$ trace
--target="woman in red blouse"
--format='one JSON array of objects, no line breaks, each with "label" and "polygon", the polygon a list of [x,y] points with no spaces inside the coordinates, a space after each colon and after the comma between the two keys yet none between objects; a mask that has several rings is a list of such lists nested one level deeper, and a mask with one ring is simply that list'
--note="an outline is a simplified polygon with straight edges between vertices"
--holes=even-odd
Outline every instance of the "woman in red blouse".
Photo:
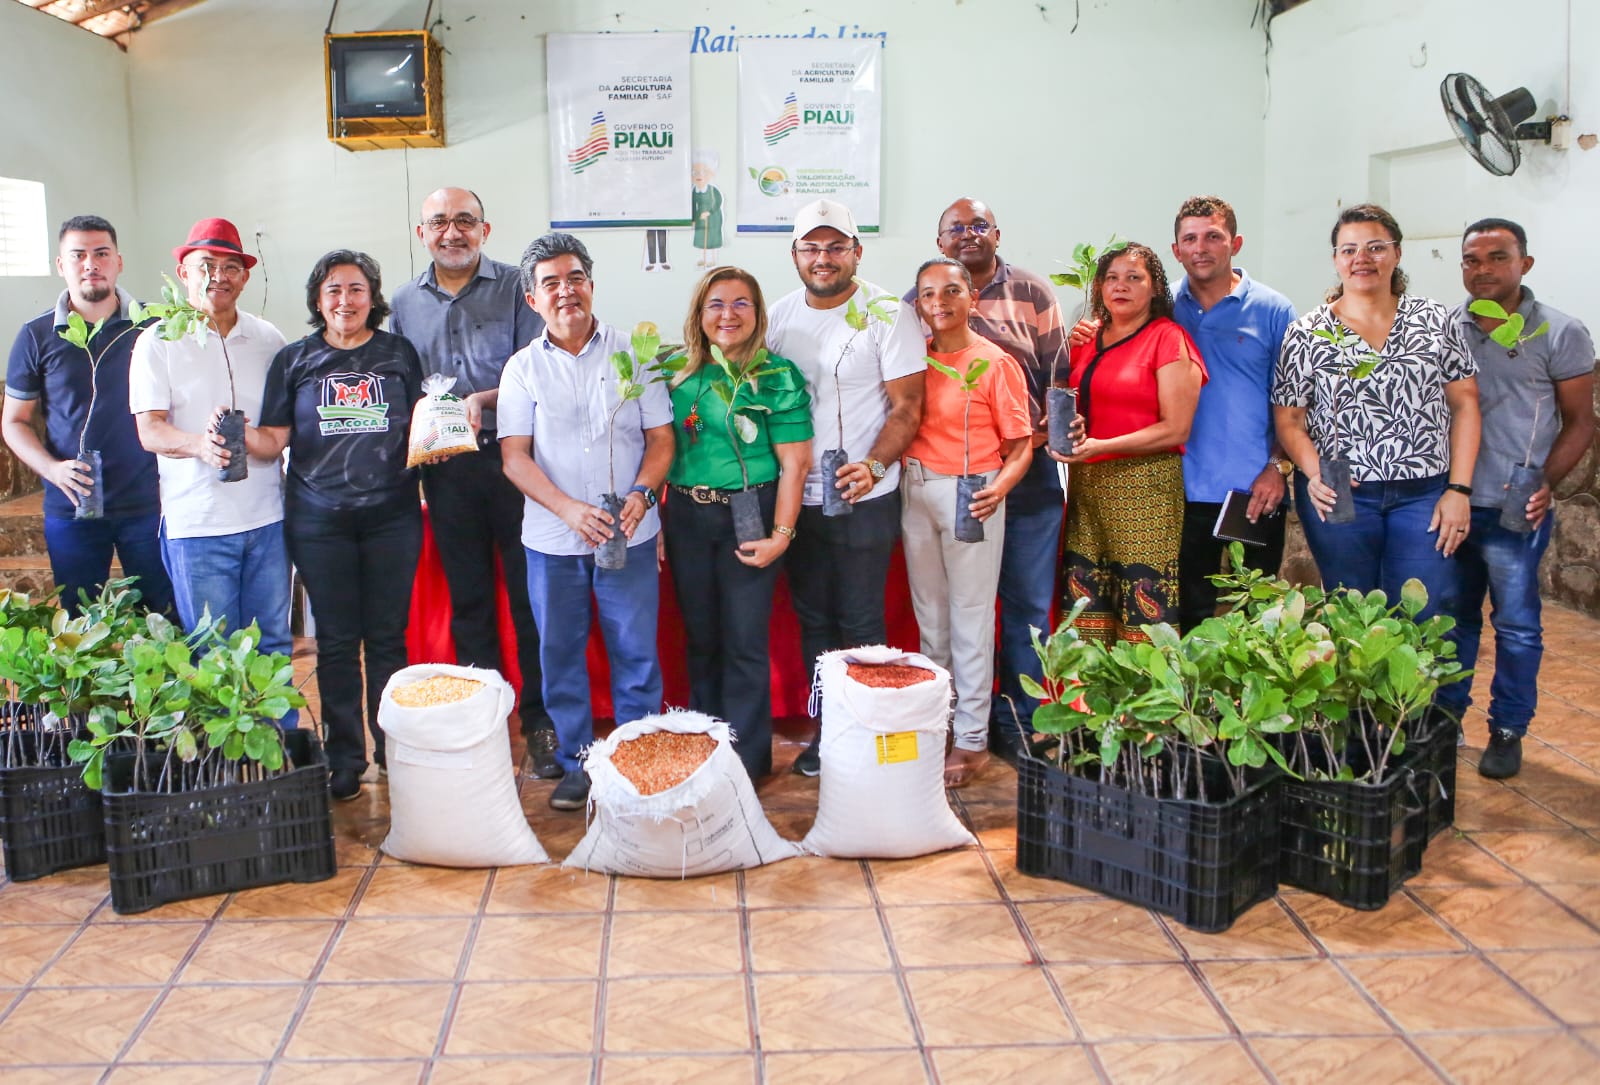
[{"label": "woman in red blouse", "polygon": [[1133,244],[1100,257],[1091,295],[1092,315],[1099,325],[1094,339],[1072,348],[1069,384],[1077,391],[1080,426],[1073,456],[1055,458],[1071,465],[1063,556],[1062,610],[1086,596],[1090,601],[1076,624],[1083,635],[1108,640],[1147,640],[1139,626],[1162,622],[1177,623],[1177,576],[1184,507],[1181,457],[1206,373],[1195,343],[1171,318],[1171,302],[1161,258],[1145,245]]}]

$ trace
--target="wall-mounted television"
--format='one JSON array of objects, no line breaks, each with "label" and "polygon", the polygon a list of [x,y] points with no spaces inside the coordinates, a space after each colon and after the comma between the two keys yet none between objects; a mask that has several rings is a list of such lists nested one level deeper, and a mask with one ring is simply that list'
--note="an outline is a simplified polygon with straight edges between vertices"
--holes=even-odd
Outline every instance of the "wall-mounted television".
[{"label": "wall-mounted television", "polygon": [[330,138],[351,150],[379,149],[398,146],[443,146],[442,51],[425,30],[328,35],[325,39],[327,106]]},{"label": "wall-mounted television", "polygon": [[328,55],[333,92],[333,110],[336,117],[349,119],[424,115],[426,106],[426,35],[421,32],[334,38],[329,44]]}]

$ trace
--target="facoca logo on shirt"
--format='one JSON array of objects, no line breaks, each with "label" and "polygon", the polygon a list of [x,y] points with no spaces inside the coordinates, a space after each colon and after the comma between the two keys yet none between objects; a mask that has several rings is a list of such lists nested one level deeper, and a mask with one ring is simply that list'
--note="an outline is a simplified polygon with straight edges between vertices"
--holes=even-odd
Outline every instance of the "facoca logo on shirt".
[{"label": "facoca logo on shirt", "polygon": [[337,373],[323,378],[320,404],[317,411],[321,420],[319,428],[323,435],[384,432],[389,428],[388,406],[383,393],[383,378],[377,374]]}]

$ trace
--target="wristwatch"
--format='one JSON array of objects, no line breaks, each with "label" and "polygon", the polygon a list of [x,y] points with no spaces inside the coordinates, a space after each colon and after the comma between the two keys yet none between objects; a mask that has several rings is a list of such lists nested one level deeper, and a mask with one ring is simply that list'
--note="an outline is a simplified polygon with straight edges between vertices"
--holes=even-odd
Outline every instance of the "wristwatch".
[{"label": "wristwatch", "polygon": [[629,493],[637,493],[643,496],[647,509],[655,507],[658,500],[656,492],[648,487],[641,485],[635,485],[629,489]]},{"label": "wristwatch", "polygon": [[1288,479],[1292,477],[1296,469],[1294,462],[1288,457],[1274,458],[1269,461],[1271,465],[1275,467],[1284,478]]},{"label": "wristwatch", "polygon": [[792,542],[797,538],[797,532],[795,528],[781,524],[774,524],[773,533],[784,536]]},{"label": "wristwatch", "polygon": [[877,460],[869,457],[864,462],[872,476],[874,482],[880,481],[885,477],[887,468],[884,464]]},{"label": "wristwatch", "polygon": [[1452,491],[1468,497],[1472,495],[1473,491],[1471,486],[1458,483],[1450,482],[1444,487],[1448,491]]}]

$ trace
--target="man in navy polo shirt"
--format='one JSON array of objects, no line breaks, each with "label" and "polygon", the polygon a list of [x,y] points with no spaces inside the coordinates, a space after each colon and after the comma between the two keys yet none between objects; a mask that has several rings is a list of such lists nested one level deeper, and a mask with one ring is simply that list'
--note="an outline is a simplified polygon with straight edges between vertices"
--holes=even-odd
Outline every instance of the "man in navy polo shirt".
[{"label": "man in navy polo shirt", "polygon": [[[173,592],[161,558],[159,537],[160,503],[156,456],[142,448],[128,404],[128,371],[137,330],[127,316],[134,299],[115,284],[123,266],[113,225],[97,215],[70,218],[59,228],[56,267],[67,283],[54,308],[22,326],[10,352],[0,430],[13,453],[45,480],[45,536],[53,574],[65,606],[76,609],[80,589],[94,596],[109,576],[114,552],[126,576],[137,576],[144,603],[155,611],[168,610]],[[79,518],[80,505],[91,490],[90,453],[101,457],[103,512],[98,516]],[[91,328],[104,321],[85,349],[60,337],[74,312]],[[36,410],[43,408],[44,438],[33,428]]]},{"label": "man in navy polo shirt", "polygon": [[[1554,528],[1551,488],[1571,472],[1592,445],[1595,429],[1593,405],[1595,345],[1586,327],[1578,320],[1538,301],[1522,279],[1534,266],[1523,227],[1509,220],[1490,218],[1468,225],[1462,240],[1462,283],[1470,296],[1451,313],[1476,361],[1483,427],[1473,479],[1471,530],[1455,556],[1463,585],[1450,612],[1455,617],[1459,660],[1468,669],[1476,664],[1483,621],[1483,596],[1489,594],[1496,647],[1488,710],[1489,739],[1477,771],[1487,778],[1506,779],[1521,771],[1521,743],[1534,716],[1542,651],[1542,621],[1538,569]],[[1521,510],[1531,529],[1513,532],[1500,522],[1513,467],[1524,462],[1542,467],[1545,482]],[[1486,299],[1525,319],[1519,342],[1507,348],[1489,337],[1504,321],[1470,312],[1470,303]],[[1435,703],[1460,721],[1471,702],[1471,678],[1442,688]]]},{"label": "man in navy polo shirt", "polygon": [[1207,578],[1221,569],[1226,543],[1212,535],[1221,507],[1232,489],[1250,493],[1247,515],[1253,522],[1267,517],[1267,545],[1246,547],[1246,559],[1254,566],[1275,574],[1281,564],[1284,546],[1284,507],[1293,466],[1276,441],[1268,397],[1284,333],[1297,314],[1285,296],[1255,281],[1231,262],[1243,246],[1233,208],[1215,195],[1186,199],[1175,219],[1174,255],[1187,273],[1174,290],[1174,317],[1197,343],[1210,378],[1199,399],[1184,457],[1186,504],[1179,565],[1181,626],[1188,630],[1216,612],[1217,587]]}]

